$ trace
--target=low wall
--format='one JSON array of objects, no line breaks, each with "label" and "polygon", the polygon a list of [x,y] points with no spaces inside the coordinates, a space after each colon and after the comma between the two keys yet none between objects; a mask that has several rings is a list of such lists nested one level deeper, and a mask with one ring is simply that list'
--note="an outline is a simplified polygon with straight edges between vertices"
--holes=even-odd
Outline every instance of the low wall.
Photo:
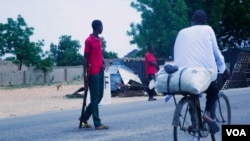
[{"label": "low wall", "polygon": [[19,70],[5,71],[0,71],[0,86],[15,85],[29,85],[36,84],[53,83],[71,81],[81,81],[82,79],[83,67],[81,66],[68,66],[66,67],[54,67],[52,71],[50,72],[44,73],[43,71],[35,69],[34,67],[28,67],[27,70],[23,70],[17,71]]},{"label": "low wall", "polygon": [[[63,82],[78,81],[82,81],[83,79],[82,77],[83,69],[82,65],[78,66],[69,66],[57,67],[53,67],[53,71],[45,73],[41,70],[38,70],[33,67],[22,67],[22,70],[17,70],[17,66],[7,61],[1,61],[0,59],[0,86],[15,85],[28,85],[37,84],[52,83]],[[118,60],[122,60],[126,66],[133,70],[135,74],[139,76],[139,77],[145,85],[145,83],[146,79],[144,58],[126,58],[122,59],[118,59]],[[106,67],[110,66],[113,59],[105,59],[105,63]],[[164,59],[160,59],[158,60],[157,60],[159,65],[160,65],[164,64],[165,60]]]}]

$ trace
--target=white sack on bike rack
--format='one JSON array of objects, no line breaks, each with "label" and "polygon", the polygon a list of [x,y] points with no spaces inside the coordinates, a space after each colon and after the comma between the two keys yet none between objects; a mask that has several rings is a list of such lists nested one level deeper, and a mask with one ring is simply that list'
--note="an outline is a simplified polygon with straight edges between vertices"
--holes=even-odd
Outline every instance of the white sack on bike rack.
[{"label": "white sack on bike rack", "polygon": [[171,74],[168,74],[162,67],[156,74],[155,89],[159,92],[177,93],[180,92],[188,92],[194,94],[199,94],[205,91],[209,86],[213,79],[214,73],[212,70],[204,68],[191,67],[189,68],[180,68],[175,72]]}]

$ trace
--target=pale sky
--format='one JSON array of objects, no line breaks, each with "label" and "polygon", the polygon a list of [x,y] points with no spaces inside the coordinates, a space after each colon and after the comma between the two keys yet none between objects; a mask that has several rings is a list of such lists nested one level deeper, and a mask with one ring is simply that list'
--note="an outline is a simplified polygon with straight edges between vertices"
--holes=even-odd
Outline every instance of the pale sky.
[{"label": "pale sky", "polygon": [[128,53],[132,50],[138,47],[135,45],[130,45],[129,41],[133,38],[128,36],[127,35],[126,31],[130,31],[130,23],[134,22],[139,24],[141,20],[140,15],[136,10],[130,6],[131,0],[0,0],[1,5],[0,14],[0,23],[7,23],[7,18],[11,18],[15,20],[19,14],[24,18],[29,28],[30,27],[34,27],[34,33],[32,37],[31,35],[31,40],[36,42],[36,41],[44,39],[45,43],[44,50],[49,50],[50,43],[58,44],[59,38],[62,35],[71,35],[73,40],[78,40],[83,48],[80,49],[80,53],[83,54],[84,41],[87,36],[92,32],[91,24],[92,20],[97,19],[102,20],[103,24],[103,33],[100,35],[106,40],[107,44],[107,51],[110,51],[118,53],[118,57],[122,57]]}]

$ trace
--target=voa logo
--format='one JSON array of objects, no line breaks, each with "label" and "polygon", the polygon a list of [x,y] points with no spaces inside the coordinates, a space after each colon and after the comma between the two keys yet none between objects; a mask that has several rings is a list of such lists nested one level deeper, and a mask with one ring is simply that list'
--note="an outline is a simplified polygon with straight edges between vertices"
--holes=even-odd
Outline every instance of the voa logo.
[{"label": "voa logo", "polygon": [[226,129],[226,132],[228,136],[246,136],[246,133],[244,129]]}]

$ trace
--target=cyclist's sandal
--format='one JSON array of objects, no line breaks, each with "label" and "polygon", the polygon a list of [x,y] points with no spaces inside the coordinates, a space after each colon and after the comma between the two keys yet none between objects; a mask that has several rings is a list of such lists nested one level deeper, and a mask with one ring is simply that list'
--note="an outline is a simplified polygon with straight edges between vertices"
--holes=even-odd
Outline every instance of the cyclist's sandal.
[{"label": "cyclist's sandal", "polygon": [[206,114],[205,115],[204,113],[203,118],[206,123],[208,123],[209,129],[210,127],[210,131],[213,135],[214,134],[220,130],[219,126],[218,125],[215,120],[214,120]]},{"label": "cyclist's sandal", "polygon": [[210,129],[211,134],[214,134],[220,130],[220,128],[216,122],[217,121],[204,121],[209,124],[208,125]]}]

